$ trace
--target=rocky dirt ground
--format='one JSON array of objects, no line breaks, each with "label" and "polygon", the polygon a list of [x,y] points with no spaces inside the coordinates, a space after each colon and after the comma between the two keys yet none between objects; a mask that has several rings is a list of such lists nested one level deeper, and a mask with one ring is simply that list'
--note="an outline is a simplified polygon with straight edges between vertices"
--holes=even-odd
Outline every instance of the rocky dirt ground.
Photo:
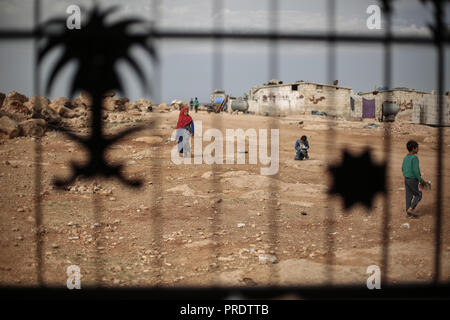
[{"label": "rocky dirt ground", "polygon": [[[228,286],[297,285],[323,284],[328,281],[366,285],[368,265],[378,265],[384,271],[381,263],[384,203],[383,196],[377,196],[371,211],[359,205],[345,212],[341,199],[325,195],[331,181],[326,165],[338,162],[343,148],[359,154],[368,146],[373,150],[375,162],[384,160],[384,123],[379,128],[363,129],[368,122],[332,121],[333,133],[328,132],[329,120],[319,116],[296,116],[277,118],[249,115],[193,113],[194,121],[203,121],[203,132],[209,128],[220,128],[224,135],[226,128],[280,128],[280,165],[278,174],[271,176],[260,175],[260,165],[232,164],[214,166],[205,164],[177,165],[171,162],[170,153],[174,145],[170,138],[177,120],[178,111],[160,113],[138,112],[133,115],[117,112],[109,112],[106,133],[112,133],[134,126],[149,126],[115,144],[107,155],[111,162],[121,161],[126,164],[125,176],[144,178],[144,186],[138,190],[131,189],[111,179],[79,180],[66,190],[52,188],[53,177],[70,175],[70,161],[86,161],[86,151],[57,131],[48,130],[41,139],[42,157],[39,162],[42,169],[41,194],[42,228],[43,280],[46,285],[66,286],[66,268],[71,265],[80,266],[82,287],[97,284],[97,279],[105,286],[207,286],[219,284]],[[392,145],[389,157],[390,234],[388,282],[430,282],[433,275],[436,188],[425,192],[417,211],[421,219],[406,219],[404,211],[404,193],[401,166],[407,140],[416,139],[420,145],[419,157],[423,176],[433,182],[437,181],[437,128],[400,123],[392,123]],[[36,137],[18,137],[0,141],[0,286],[32,286],[37,284],[36,263],[36,237],[34,189],[36,159],[35,154]],[[450,128],[444,128],[443,202],[441,280],[450,280],[450,161]],[[311,147],[309,161],[294,161],[294,142],[303,134],[308,136]],[[333,243],[333,249],[328,251],[327,243]],[[86,133],[88,129],[84,128],[78,132]]]}]

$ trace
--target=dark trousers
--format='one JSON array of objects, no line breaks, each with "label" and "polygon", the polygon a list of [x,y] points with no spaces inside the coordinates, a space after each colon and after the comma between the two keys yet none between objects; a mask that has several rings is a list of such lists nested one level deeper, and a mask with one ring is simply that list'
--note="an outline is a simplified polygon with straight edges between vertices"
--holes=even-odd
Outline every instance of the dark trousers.
[{"label": "dark trousers", "polygon": [[422,192],[418,189],[419,182],[417,179],[405,178],[405,183],[406,203],[406,209],[407,211],[410,207],[414,210],[422,198]]},{"label": "dark trousers", "polygon": [[296,153],[295,161],[296,160],[303,160],[305,158],[309,158],[307,150],[298,150]]}]

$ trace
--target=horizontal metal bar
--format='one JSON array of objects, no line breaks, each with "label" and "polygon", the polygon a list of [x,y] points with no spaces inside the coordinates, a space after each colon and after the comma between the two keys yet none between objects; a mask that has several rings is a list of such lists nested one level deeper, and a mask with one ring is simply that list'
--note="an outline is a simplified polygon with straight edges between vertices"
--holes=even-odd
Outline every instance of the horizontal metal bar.
[{"label": "horizontal metal bar", "polygon": [[[255,40],[259,41],[264,40],[293,41],[320,42],[368,43],[390,43],[403,44],[426,45],[434,44],[435,40],[432,36],[428,37],[420,36],[375,36],[344,33],[340,34],[332,33],[287,33],[245,32],[234,31],[225,32],[191,31],[171,30],[153,31],[142,34],[130,35],[131,38],[136,37],[145,37],[161,39],[198,39],[210,40],[214,39],[231,40]],[[4,39],[11,40],[19,40],[46,37],[56,37],[60,35],[59,33],[36,31],[4,30],[0,30],[0,40]],[[443,43],[450,44],[450,37],[442,39]],[[98,35],[90,34],[94,36],[104,37],[109,35],[99,33]],[[114,37],[114,35],[109,36]]]},{"label": "horizontal metal bar", "polygon": [[4,300],[53,299],[59,300],[90,299],[118,299],[122,300],[143,299],[150,299],[154,300],[167,299],[225,299],[231,296],[239,295],[246,299],[266,299],[279,297],[287,294],[296,296],[302,299],[381,299],[392,298],[402,299],[406,298],[439,299],[450,298],[450,282],[435,284],[407,284],[385,285],[379,290],[369,290],[365,285],[323,286],[286,287],[262,287],[258,288],[240,287],[221,287],[151,288],[103,288],[99,289],[86,287],[80,290],[69,290],[65,288],[16,288],[12,287],[0,288],[0,299]]}]

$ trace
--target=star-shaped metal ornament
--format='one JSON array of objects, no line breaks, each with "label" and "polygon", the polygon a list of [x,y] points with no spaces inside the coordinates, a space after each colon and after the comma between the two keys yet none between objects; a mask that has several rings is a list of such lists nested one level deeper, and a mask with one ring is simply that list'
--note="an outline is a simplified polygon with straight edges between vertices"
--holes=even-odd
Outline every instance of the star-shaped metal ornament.
[{"label": "star-shaped metal ornament", "polygon": [[345,209],[348,209],[357,203],[361,203],[369,209],[372,207],[373,200],[377,193],[386,193],[386,164],[378,165],[373,162],[371,158],[371,151],[368,149],[359,156],[354,156],[344,149],[343,154],[343,159],[342,163],[336,166],[329,166],[328,170],[333,177],[333,183],[328,192],[331,195],[339,195],[343,197]]}]

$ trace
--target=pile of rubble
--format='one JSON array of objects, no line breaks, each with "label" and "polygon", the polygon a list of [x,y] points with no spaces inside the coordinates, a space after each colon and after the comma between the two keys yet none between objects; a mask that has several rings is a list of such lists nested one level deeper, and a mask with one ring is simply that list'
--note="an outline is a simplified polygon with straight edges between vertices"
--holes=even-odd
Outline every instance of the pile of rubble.
[{"label": "pile of rubble", "polygon": [[[87,93],[81,93],[79,97],[71,100],[64,97],[57,98],[52,101],[45,97],[39,95],[34,97],[29,98],[15,91],[11,91],[7,96],[0,92],[0,138],[14,138],[20,136],[32,136],[39,137],[43,136],[48,128],[58,128],[75,129],[87,127],[92,110],[92,100]],[[167,104],[163,103],[158,106],[153,104],[150,100],[143,98],[131,103],[128,98],[124,98],[116,97],[114,92],[110,92],[104,95],[102,106],[104,111],[103,117],[106,121],[115,119],[109,116],[110,113],[121,112],[138,115],[149,112],[166,112],[174,110],[178,110],[180,105],[186,104],[183,102],[172,103],[170,107]]]},{"label": "pile of rubble", "polygon": [[189,109],[189,105],[184,101],[180,100],[173,100],[170,106],[172,110],[180,110],[185,107],[188,107]]}]

